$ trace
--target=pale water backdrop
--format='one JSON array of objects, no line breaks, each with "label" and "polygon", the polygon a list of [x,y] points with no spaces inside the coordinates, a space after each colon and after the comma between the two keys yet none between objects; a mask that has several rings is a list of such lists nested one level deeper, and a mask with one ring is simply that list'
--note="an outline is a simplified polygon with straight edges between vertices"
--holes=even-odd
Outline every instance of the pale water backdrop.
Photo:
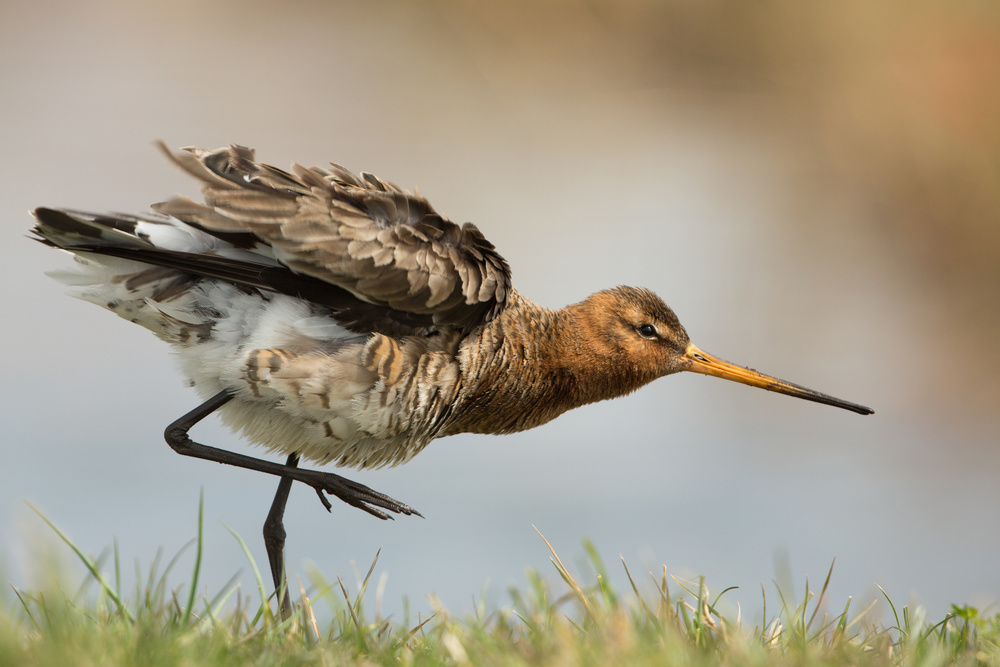
[{"label": "pale water backdrop", "polygon": [[[432,613],[431,594],[457,613],[468,612],[485,585],[490,604],[508,606],[507,586],[524,586],[526,567],[557,580],[534,524],[576,571],[585,558],[581,539],[592,538],[619,588],[627,587],[618,555],[637,573],[703,574],[752,620],[763,585],[775,600],[772,579],[790,574],[798,595],[807,576],[818,587],[835,557],[831,607],[875,598],[880,584],[897,603],[918,602],[939,618],[951,604],[994,605],[1000,592],[1000,423],[997,178],[1000,42],[996,11],[978,6],[950,11],[856,4],[806,10],[790,3],[727,11],[678,3],[511,3],[505,11],[464,3],[71,2],[12,0],[0,6],[0,174],[3,371],[0,376],[0,573],[17,587],[31,587],[51,533],[24,503],[33,503],[90,553],[119,543],[128,573],[136,560],[146,569],[160,548],[170,557],[195,535],[199,492],[205,492],[206,546],[201,585],[213,594],[236,572],[250,592],[250,567],[223,523],[240,532],[264,567],[260,529],[277,482],[268,476],[178,456],[162,440],[163,427],[199,402],[178,375],[166,346],[146,331],[78,299],[42,273],[71,266],[70,258],[26,239],[30,209],[40,205],[137,212],[176,193],[198,196],[193,183],[152,148],[157,138],[172,146],[246,144],[272,165],[340,163],[419,190],[452,221],[474,221],[510,262],[518,290],[545,306],[558,307],[619,283],[650,287],[674,308],[698,346],[721,357],[876,409],[870,418],[692,374],[663,379],[629,397],[578,409],[539,429],[511,436],[460,436],[439,440],[403,468],[345,474],[412,505],[425,515],[382,522],[338,502],[327,515],[311,491],[295,486],[287,511],[287,558],[295,578],[314,566],[353,585],[352,561],[364,571],[380,546],[385,608],[399,620],[405,595],[415,614]],[[210,418],[193,432],[202,441],[255,454]],[[189,576],[191,551],[174,572],[178,585]]]}]

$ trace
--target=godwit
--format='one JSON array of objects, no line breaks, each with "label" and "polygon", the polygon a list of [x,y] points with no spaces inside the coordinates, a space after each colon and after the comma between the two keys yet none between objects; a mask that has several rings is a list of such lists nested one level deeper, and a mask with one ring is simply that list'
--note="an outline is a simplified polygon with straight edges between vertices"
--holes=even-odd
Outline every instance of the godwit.
[{"label": "godwit", "polygon": [[[184,374],[205,402],[167,427],[166,440],[178,453],[277,475],[281,480],[263,531],[276,591],[283,588],[284,507],[293,480],[312,486],[329,512],[328,493],[383,520],[392,513],[419,514],[409,506],[336,474],[298,468],[299,458],[359,469],[405,463],[437,437],[466,432],[501,434],[533,428],[581,405],[627,394],[660,377],[680,371],[702,373],[869,415],[873,410],[726,362],[697,349],[671,309],[650,290],[628,287],[610,288],[557,311],[538,306],[512,288],[509,266],[473,224],[456,225],[435,212],[426,199],[366,173],[357,176],[336,164],[327,169],[293,166],[291,173],[255,161],[253,150],[236,146],[210,151],[191,148],[175,154],[159,144],[170,159],[201,182],[205,204],[180,197],[153,206],[149,215],[108,215],[38,208],[34,231],[42,242],[74,253],[83,270],[54,276],[81,289],[76,295],[147,328],[175,347]],[[190,427],[217,410],[227,426],[271,451],[288,455],[284,465],[202,445],[187,437]]]}]

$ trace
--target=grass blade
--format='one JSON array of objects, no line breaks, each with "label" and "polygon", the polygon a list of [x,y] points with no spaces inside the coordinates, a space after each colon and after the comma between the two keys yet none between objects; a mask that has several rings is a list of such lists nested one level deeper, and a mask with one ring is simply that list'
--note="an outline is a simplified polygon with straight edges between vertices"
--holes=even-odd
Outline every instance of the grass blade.
[{"label": "grass blade", "polygon": [[553,562],[558,572],[563,579],[570,587],[582,604],[589,617],[594,618],[594,612],[584,591],[571,576],[552,546],[540,531],[534,525],[532,526],[543,540],[549,549],[553,557]]},{"label": "grass blade", "polygon": [[201,489],[199,500],[198,517],[198,526],[195,557],[194,567],[191,580],[190,589],[182,623],[186,624],[193,614],[203,553],[203,530],[204,508],[204,489]]},{"label": "grass blade", "polygon": [[74,542],[43,514],[30,503],[26,503],[74,552],[89,571],[104,592],[115,604],[120,614],[130,623],[134,623],[135,619],[117,593],[107,582],[96,565]]},{"label": "grass blade", "polygon": [[263,581],[259,569],[256,564],[248,547],[242,538],[234,529],[223,523],[222,525],[233,535],[238,542],[244,554],[251,566],[261,598],[261,606],[257,615],[254,619],[254,623],[263,615],[266,621],[272,621],[274,617],[271,611]]}]

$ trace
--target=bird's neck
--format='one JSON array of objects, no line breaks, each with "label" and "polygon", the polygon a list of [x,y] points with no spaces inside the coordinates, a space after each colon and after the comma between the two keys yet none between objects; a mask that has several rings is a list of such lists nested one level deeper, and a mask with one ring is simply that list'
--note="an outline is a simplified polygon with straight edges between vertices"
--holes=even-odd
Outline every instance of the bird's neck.
[{"label": "bird's neck", "polygon": [[568,389],[574,399],[572,407],[623,396],[636,390],[660,376],[652,367],[638,365],[635,359],[626,353],[623,341],[616,339],[618,328],[610,325],[607,319],[614,316],[614,311],[605,307],[593,296],[583,301],[557,311],[553,329],[556,344],[551,349],[556,350],[555,362],[562,368],[569,382]]},{"label": "bird's neck", "polygon": [[505,433],[529,429],[549,421],[566,411],[582,405],[627,394],[650,381],[652,377],[639,376],[633,370],[621,364],[613,349],[613,342],[602,337],[591,317],[590,307],[586,301],[553,311],[539,306],[514,292],[508,307],[465,347],[462,357],[464,387],[462,405],[456,420],[449,432]]}]

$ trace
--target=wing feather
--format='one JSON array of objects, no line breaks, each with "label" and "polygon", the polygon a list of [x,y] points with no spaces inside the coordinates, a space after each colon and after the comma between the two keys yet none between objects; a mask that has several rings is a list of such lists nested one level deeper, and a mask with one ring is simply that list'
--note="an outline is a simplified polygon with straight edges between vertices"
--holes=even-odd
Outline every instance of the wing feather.
[{"label": "wing feather", "polygon": [[154,206],[155,211],[172,216],[223,238],[242,238],[241,247],[248,247],[247,237],[272,247],[276,259],[296,272],[324,281],[350,292],[364,303],[405,314],[430,317],[436,326],[452,326],[467,330],[493,319],[505,307],[511,279],[509,266],[491,244],[471,222],[460,226],[437,214],[426,199],[366,172],[358,176],[334,163],[327,169],[294,165],[290,173],[256,161],[253,150],[236,146],[212,151],[190,148],[174,153],[161,146],[176,164],[202,182],[204,205],[182,196]]}]

